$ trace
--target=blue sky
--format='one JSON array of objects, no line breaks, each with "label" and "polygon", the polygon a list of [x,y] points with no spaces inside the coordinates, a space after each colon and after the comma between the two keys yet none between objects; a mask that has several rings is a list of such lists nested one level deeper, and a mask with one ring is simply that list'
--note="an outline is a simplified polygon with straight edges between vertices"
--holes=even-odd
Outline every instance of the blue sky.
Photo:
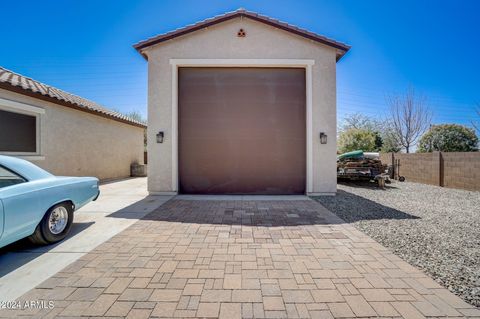
[{"label": "blue sky", "polygon": [[340,119],[347,113],[360,112],[374,116],[386,116],[388,109],[385,103],[385,94],[401,93],[411,86],[426,96],[435,116],[435,122],[454,122],[468,124],[475,118],[474,105],[480,102],[480,60],[477,55],[480,50],[478,11],[480,13],[480,1],[268,1],[121,1],[60,0],[56,1],[10,1],[2,3],[2,16],[0,64],[4,67],[126,113],[135,109],[146,115],[147,63],[131,46],[138,41],[206,18],[242,7],[288,22],[351,45],[353,49],[337,64],[338,114]]}]

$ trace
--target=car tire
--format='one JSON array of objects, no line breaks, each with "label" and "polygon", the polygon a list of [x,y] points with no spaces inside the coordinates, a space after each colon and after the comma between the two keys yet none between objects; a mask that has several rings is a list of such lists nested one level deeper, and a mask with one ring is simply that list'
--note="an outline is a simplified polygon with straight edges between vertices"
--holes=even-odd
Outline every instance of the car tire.
[{"label": "car tire", "polygon": [[43,237],[41,233],[40,224],[38,224],[33,234],[28,237],[29,241],[34,244],[37,245],[46,245],[48,244]]},{"label": "car tire", "polygon": [[34,232],[30,237],[31,241],[37,244],[51,244],[63,240],[67,235],[73,222],[73,208],[71,204],[66,202],[58,204],[50,208],[44,216]]}]

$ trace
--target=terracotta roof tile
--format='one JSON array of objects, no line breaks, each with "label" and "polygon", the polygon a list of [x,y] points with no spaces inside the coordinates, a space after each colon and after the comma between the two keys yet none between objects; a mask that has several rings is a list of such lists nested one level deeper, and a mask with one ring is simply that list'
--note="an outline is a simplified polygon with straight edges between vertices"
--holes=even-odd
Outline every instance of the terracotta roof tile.
[{"label": "terracotta roof tile", "polygon": [[77,109],[125,123],[141,127],[146,127],[145,123],[137,121],[117,112],[108,109],[96,103],[67,92],[16,73],[0,66],[0,88],[12,91],[48,101]]},{"label": "terracotta roof tile", "polygon": [[133,46],[134,48],[146,58],[141,51],[148,47],[198,30],[232,19],[239,17],[246,17],[298,35],[323,44],[333,47],[337,50],[337,62],[350,48],[350,46],[318,34],[309,31],[276,19],[250,11],[243,9],[239,9],[234,11],[203,20],[169,32],[141,41]]}]

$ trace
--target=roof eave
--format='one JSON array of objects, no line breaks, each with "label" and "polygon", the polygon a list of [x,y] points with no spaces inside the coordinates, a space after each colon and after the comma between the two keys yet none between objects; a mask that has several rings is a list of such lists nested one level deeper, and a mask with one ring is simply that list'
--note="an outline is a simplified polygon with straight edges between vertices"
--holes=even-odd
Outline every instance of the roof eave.
[{"label": "roof eave", "polygon": [[274,27],[297,35],[334,48],[343,53],[337,54],[337,62],[348,52],[351,47],[347,45],[310,32],[270,18],[258,15],[258,14],[241,9],[239,10],[224,14],[224,15],[212,18],[172,31],[168,32],[134,44],[133,46],[147,61],[148,58],[143,51],[145,49],[152,46],[202,29],[239,17],[245,17]]},{"label": "roof eave", "polygon": [[0,82],[0,89],[4,89],[16,93],[29,96],[35,98],[52,103],[64,106],[91,114],[109,119],[126,124],[142,128],[147,128],[147,125],[122,119],[106,113],[101,113],[97,111],[88,109],[71,102],[54,98],[43,94],[39,92],[35,92],[29,89],[26,89],[20,86],[11,85],[10,83]]},{"label": "roof eave", "polygon": [[348,49],[344,51],[342,50],[337,50],[336,58],[336,62],[338,62],[349,52],[350,46]]}]

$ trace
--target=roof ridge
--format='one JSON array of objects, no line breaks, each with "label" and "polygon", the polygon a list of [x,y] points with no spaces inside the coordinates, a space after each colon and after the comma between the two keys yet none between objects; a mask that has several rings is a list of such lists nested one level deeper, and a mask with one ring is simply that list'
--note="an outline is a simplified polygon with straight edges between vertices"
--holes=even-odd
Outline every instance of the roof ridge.
[{"label": "roof ridge", "polygon": [[[0,83],[5,83],[13,87],[20,88],[27,91],[49,97],[59,101],[63,101],[94,112],[107,115],[111,118],[142,126],[146,126],[146,123],[133,119],[117,111],[112,110],[98,103],[91,100],[69,92],[64,90],[23,75],[2,66],[0,66],[0,72],[7,73],[7,78],[4,80],[0,78]],[[17,79],[13,80],[15,76]]]}]

